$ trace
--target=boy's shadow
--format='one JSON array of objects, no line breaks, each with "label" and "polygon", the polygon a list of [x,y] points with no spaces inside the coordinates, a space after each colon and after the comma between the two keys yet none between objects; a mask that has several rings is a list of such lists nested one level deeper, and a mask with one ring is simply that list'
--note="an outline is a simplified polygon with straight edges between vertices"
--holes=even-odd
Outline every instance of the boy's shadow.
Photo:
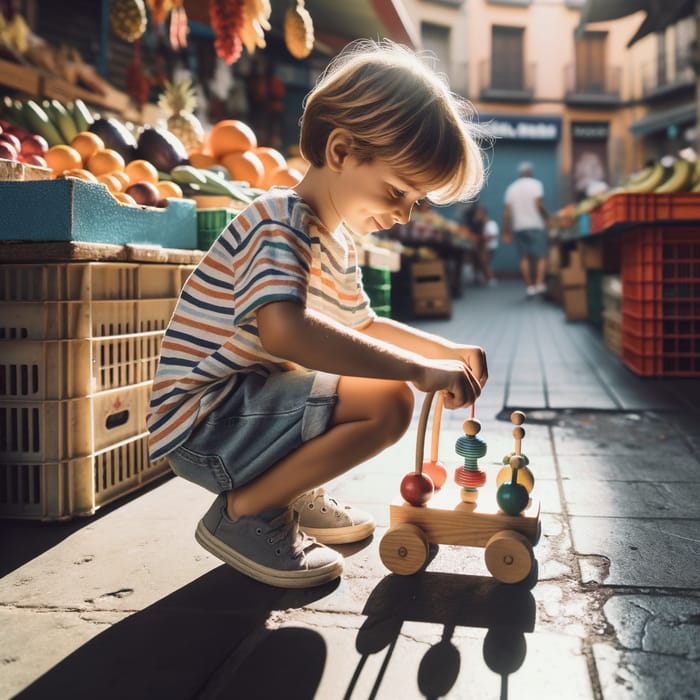
[{"label": "boy's shadow", "polygon": [[534,631],[536,604],[530,590],[537,580],[537,563],[529,577],[518,585],[505,585],[489,577],[470,576],[423,571],[412,576],[390,575],[383,579],[370,595],[363,612],[367,617],[356,638],[356,649],[361,657],[345,695],[345,700],[351,698],[369,656],[387,649],[369,698],[376,697],[400,634],[403,623],[408,621],[443,624],[443,638],[425,653],[417,670],[417,684],[422,694],[429,699],[447,696],[459,676],[461,661],[459,650],[450,640],[457,626],[484,628],[488,630],[483,642],[483,656],[487,666],[501,677],[501,698],[507,697],[508,675],[521,667],[526,655],[525,633]]},{"label": "boy's shadow", "polygon": [[16,696],[15,700],[55,698],[93,699],[186,698],[239,698],[266,700],[273,697],[307,700],[314,697],[324,670],[327,653],[325,642],[319,634],[306,628],[295,627],[267,630],[264,625],[272,610],[302,607],[331,593],[338,581],[310,590],[283,590],[260,584],[225,566],[221,566],[141,611],[114,625],[72,653]]}]

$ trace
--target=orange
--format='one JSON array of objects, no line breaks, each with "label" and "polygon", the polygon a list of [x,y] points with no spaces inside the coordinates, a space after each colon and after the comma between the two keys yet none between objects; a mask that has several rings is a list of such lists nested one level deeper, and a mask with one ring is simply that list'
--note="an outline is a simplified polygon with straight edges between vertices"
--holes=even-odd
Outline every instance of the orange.
[{"label": "orange", "polygon": [[122,156],[116,151],[112,149],[104,149],[94,153],[88,160],[86,168],[96,175],[106,174],[116,170],[123,170],[125,166],[125,162]]},{"label": "orange", "polygon": [[82,168],[71,168],[63,171],[57,174],[56,177],[59,178],[73,177],[87,181],[97,183],[97,177],[87,170]]},{"label": "orange", "polygon": [[264,175],[260,186],[266,189],[270,187],[271,177],[278,169],[287,167],[287,163],[285,157],[276,149],[269,147],[257,147],[251,151],[259,158],[263,165],[264,171]]},{"label": "orange", "polygon": [[124,187],[120,179],[115,176],[111,174],[103,174],[98,176],[97,177],[97,181],[100,183],[105,185],[110,192],[122,191]]},{"label": "orange", "polygon": [[109,172],[108,174],[113,177],[114,177],[120,181],[122,185],[122,190],[125,190],[127,186],[131,183],[131,180],[124,170],[117,169]]},{"label": "orange", "polygon": [[115,192],[111,192],[111,195],[119,202],[125,204],[136,205],[136,201],[129,195],[120,191]]},{"label": "orange", "polygon": [[61,144],[50,147],[47,151],[44,157],[47,163],[47,167],[53,170],[55,174],[68,169],[79,169],[83,167],[82,157],[78,151],[69,145]]},{"label": "orange", "polygon": [[148,161],[143,159],[135,159],[126,164],[124,171],[129,178],[131,182],[146,181],[154,184],[158,184],[158,171],[154,165]]},{"label": "orange", "polygon": [[260,159],[251,151],[245,151],[243,152],[234,152],[223,155],[220,159],[220,163],[228,170],[233,180],[247,181],[252,187],[259,187],[265,174],[263,165]]},{"label": "orange", "polygon": [[166,198],[170,197],[175,198],[182,198],[183,194],[182,190],[177,183],[169,181],[160,181],[156,183],[160,198]]},{"label": "orange", "polygon": [[292,187],[299,183],[303,176],[299,171],[293,168],[283,168],[278,170],[273,174],[271,185]]},{"label": "orange", "polygon": [[214,125],[207,136],[207,149],[214,157],[218,159],[225,154],[235,152],[242,152],[257,147],[257,138],[250,126],[240,120],[226,119],[218,122]]},{"label": "orange", "polygon": [[213,156],[200,151],[195,152],[191,152],[188,157],[192,166],[196,168],[202,168],[207,169],[218,162],[216,160]]},{"label": "orange", "polygon": [[104,150],[105,146],[104,142],[101,137],[94,133],[88,131],[84,131],[79,133],[71,140],[70,145],[77,150],[80,154],[84,165],[94,153],[100,150]]}]

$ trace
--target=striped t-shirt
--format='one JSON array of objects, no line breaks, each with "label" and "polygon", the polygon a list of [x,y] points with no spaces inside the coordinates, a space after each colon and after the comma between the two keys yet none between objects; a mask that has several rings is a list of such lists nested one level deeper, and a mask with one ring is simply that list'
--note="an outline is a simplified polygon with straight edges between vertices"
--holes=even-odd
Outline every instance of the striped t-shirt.
[{"label": "striped t-shirt", "polygon": [[232,221],[213,244],[184,285],[163,339],[158,369],[154,379],[148,421],[150,459],[157,460],[184,443],[195,426],[235,388],[242,373],[254,372],[264,375],[291,369],[293,365],[266,352],[259,339],[256,310],[266,303],[291,300],[317,311],[348,327],[363,328],[374,316],[361,283],[361,274],[355,246],[350,234],[342,225],[334,233],[325,229],[312,210],[291,190],[276,188],[258,198]]}]

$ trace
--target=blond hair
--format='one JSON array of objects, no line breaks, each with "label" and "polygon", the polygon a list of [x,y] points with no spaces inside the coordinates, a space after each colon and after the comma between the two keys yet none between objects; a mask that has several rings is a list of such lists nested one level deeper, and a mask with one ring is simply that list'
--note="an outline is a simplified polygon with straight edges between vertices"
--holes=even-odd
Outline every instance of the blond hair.
[{"label": "blond hair", "polygon": [[327,138],[334,128],[345,128],[353,135],[352,154],[362,162],[383,160],[409,181],[427,189],[430,201],[441,204],[472,199],[483,186],[484,162],[478,139],[481,134],[478,126],[469,119],[473,110],[467,101],[452,93],[445,79],[425,64],[418,55],[405,47],[387,40],[379,42],[361,40],[352,44],[332,61],[310,93],[306,96],[301,124],[300,149],[303,156],[315,167],[324,166]]}]

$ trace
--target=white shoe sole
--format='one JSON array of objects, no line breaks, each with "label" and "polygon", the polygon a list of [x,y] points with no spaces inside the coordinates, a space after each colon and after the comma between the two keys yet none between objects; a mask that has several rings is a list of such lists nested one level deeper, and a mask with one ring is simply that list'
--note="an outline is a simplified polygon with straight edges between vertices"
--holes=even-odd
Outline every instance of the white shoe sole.
[{"label": "white shoe sole", "polygon": [[323,567],[310,570],[289,571],[274,569],[257,563],[229,547],[212,535],[201,519],[195,531],[195,539],[204,549],[236,570],[260,582],[273,586],[284,588],[304,588],[322,585],[339,577],[343,571],[343,559],[339,556],[338,560]]},{"label": "white shoe sole", "polygon": [[299,526],[308,536],[313,537],[322,544],[345,544],[357,542],[365,539],[371,535],[376,529],[376,524],[372,521],[364,523],[350,526],[327,528],[314,528],[306,527],[300,524]]}]

